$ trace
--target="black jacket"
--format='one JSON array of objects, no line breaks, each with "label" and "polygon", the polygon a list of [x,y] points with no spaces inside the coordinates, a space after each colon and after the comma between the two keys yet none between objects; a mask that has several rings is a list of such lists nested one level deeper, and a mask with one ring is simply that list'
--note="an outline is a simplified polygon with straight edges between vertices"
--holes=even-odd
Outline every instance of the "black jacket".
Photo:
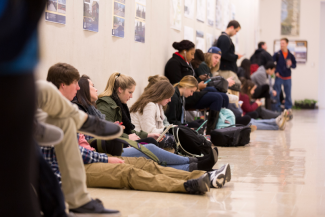
[{"label": "black jacket", "polygon": [[229,70],[234,72],[237,73],[237,63],[238,55],[235,54],[235,47],[230,37],[224,32],[220,35],[217,41],[216,46],[220,48],[222,52],[220,68],[220,70]]},{"label": "black jacket", "polygon": [[[184,76],[189,75],[196,77],[193,69],[191,65],[186,63],[182,58],[175,54],[173,54],[173,56],[167,63],[165,67],[165,75],[169,80],[172,84],[178,83]],[[201,98],[201,97],[207,93],[206,91],[199,91],[201,92],[196,92],[192,95],[194,96],[188,97],[185,101],[185,108],[188,109],[195,109],[195,106],[197,103]]]},{"label": "black jacket", "polygon": [[[182,115],[182,111],[183,101],[178,88],[176,86],[174,94],[171,99],[171,102],[168,103],[168,107],[166,111],[165,110],[165,114],[170,124],[178,125],[182,125],[181,120]],[[185,123],[185,120],[184,121]]]},{"label": "black jacket", "polygon": [[271,55],[265,50],[261,48],[262,49],[257,49],[251,57],[250,60],[252,65],[253,64],[259,64],[257,65],[261,66],[263,65],[265,67],[268,61],[269,63],[269,61],[273,62],[273,59]]},{"label": "black jacket", "polygon": [[172,84],[178,83],[184,76],[188,75],[195,76],[195,73],[191,65],[187,64],[185,60],[184,60],[179,56],[177,54],[173,54],[173,56],[174,57],[170,58],[165,67],[165,75],[169,80]]},{"label": "black jacket", "polygon": [[79,109],[80,110],[88,114],[89,114],[89,112],[87,108],[86,107],[79,103],[77,97],[73,97],[75,98],[71,101],[72,103],[77,105]]}]

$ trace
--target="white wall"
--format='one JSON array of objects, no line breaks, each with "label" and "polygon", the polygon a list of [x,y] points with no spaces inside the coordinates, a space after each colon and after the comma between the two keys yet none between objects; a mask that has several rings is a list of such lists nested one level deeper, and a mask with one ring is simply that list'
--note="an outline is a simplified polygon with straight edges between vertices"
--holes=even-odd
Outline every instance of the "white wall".
[{"label": "white wall", "polygon": [[[320,61],[319,74],[319,94],[318,92],[319,99],[318,97],[319,102],[318,104],[320,108],[325,108],[325,86],[323,81],[325,81],[325,61]],[[324,29],[325,23],[325,1],[321,2],[321,12],[320,17],[321,15],[320,22],[320,26],[319,24],[320,30],[320,39],[324,39],[325,37],[325,27]],[[319,47],[320,45],[320,60],[325,60],[325,42],[324,40],[320,40]]]},{"label": "white wall", "polygon": [[[320,4],[321,0],[301,0],[300,32],[299,37],[286,37],[293,40],[308,40],[308,59],[306,64],[298,64],[297,69],[293,70],[292,77],[292,94],[293,100],[299,100],[307,98],[318,100],[319,78],[319,74],[320,60],[319,56],[320,52]],[[268,51],[273,54],[273,41],[281,38],[281,0],[260,0],[260,39],[268,43]]]},{"label": "white wall", "polygon": [[[147,0],[146,29],[146,40],[145,44],[134,42],[134,27],[135,5],[134,0],[126,0],[126,11],[125,38],[122,39],[111,36],[112,20],[112,0],[100,0],[99,19],[99,32],[97,33],[82,30],[83,14],[83,0],[67,0],[67,10],[66,25],[45,22],[43,17],[40,23],[41,55],[41,62],[38,68],[38,76],[41,80],[46,78],[47,71],[50,66],[58,62],[65,62],[71,64],[77,68],[81,74],[86,74],[90,76],[100,92],[102,92],[110,75],[116,71],[132,76],[138,84],[135,94],[135,99],[139,96],[146,85],[148,76],[158,74],[163,74],[165,64],[174,51],[172,47],[172,42],[183,40],[183,27],[180,32],[170,28],[170,21],[169,17],[170,11],[169,4],[170,0]],[[230,0],[236,7],[236,19],[241,23],[242,29],[239,36],[239,52],[248,56],[252,54],[255,48],[255,33],[258,29],[259,21],[258,16],[259,0]],[[200,22],[183,17],[183,25],[218,36],[221,31]]]}]

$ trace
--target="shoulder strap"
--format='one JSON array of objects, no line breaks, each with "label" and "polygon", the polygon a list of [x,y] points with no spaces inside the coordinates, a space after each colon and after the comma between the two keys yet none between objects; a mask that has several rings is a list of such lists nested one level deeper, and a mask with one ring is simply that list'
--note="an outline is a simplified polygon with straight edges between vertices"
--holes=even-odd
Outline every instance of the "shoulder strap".
[{"label": "shoulder strap", "polygon": [[180,142],[178,134],[179,133],[179,129],[177,126],[176,131],[176,133],[174,133],[175,131],[175,127],[172,131],[173,135],[175,139],[176,145],[176,150],[177,154],[179,153],[179,149],[181,149],[188,155],[194,157],[200,157],[204,156],[203,154],[199,155],[192,154],[186,151],[182,146]]}]

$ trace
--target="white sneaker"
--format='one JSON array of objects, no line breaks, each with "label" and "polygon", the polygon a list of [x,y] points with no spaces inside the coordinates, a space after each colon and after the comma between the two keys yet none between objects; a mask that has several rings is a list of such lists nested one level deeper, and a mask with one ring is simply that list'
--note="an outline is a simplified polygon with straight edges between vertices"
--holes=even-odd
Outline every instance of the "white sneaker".
[{"label": "white sneaker", "polygon": [[224,183],[230,182],[231,178],[231,169],[229,164],[227,163],[217,170],[213,171],[214,172],[209,172],[211,187],[217,188],[221,188],[226,184]]},{"label": "white sneaker", "polygon": [[229,103],[237,103],[239,101],[239,97],[235,95],[229,94],[227,94],[229,99]]},{"label": "white sneaker", "polygon": [[289,112],[286,110],[284,110],[281,115],[276,118],[276,123],[278,126],[280,130],[285,130],[286,126],[286,123],[288,119]]}]

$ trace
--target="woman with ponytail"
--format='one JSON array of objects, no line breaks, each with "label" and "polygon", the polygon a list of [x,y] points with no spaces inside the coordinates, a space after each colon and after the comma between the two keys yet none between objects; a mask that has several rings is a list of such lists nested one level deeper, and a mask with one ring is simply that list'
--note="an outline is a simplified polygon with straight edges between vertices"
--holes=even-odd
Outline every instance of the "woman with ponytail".
[{"label": "woman with ponytail", "polygon": [[[129,109],[127,105],[127,101],[132,98],[136,85],[136,83],[132,77],[125,75],[116,72],[111,75],[109,79],[106,87],[104,92],[99,95],[96,104],[98,109],[101,113],[105,115],[105,119],[114,122],[118,122],[126,127],[125,128],[122,137],[135,141],[141,142],[140,139],[145,139],[149,137],[156,139],[160,136],[160,134],[154,133],[149,133],[142,131],[135,131],[135,126],[132,124]],[[149,140],[143,140],[144,142]]]}]

